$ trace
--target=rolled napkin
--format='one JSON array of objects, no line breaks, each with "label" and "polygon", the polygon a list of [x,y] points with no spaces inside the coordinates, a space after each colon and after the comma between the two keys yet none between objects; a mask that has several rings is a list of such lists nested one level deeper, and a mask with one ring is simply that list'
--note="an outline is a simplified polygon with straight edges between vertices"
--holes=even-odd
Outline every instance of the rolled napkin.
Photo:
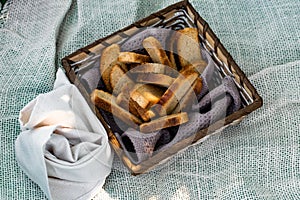
[{"label": "rolled napkin", "polygon": [[104,183],[105,179],[110,173],[113,160],[113,153],[108,142],[108,138],[104,128],[90,108],[76,87],[70,83],[61,69],[58,69],[57,76],[54,86],[54,90],[48,93],[40,95],[21,110],[19,119],[22,131],[15,142],[16,158],[23,171],[35,182],[39,185],[49,199],[85,199],[92,198],[94,194]]}]

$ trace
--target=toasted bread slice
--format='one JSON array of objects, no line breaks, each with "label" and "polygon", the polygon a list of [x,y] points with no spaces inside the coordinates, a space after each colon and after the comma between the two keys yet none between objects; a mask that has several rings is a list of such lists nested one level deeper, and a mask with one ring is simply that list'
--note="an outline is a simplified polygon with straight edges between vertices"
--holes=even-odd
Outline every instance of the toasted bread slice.
[{"label": "toasted bread slice", "polygon": [[178,75],[178,71],[171,68],[167,65],[156,63],[144,63],[146,64],[139,65],[135,67],[130,70],[130,73],[149,73],[160,74],[164,74],[172,77],[176,77]]},{"label": "toasted bread slice", "polygon": [[118,96],[123,95],[130,99],[129,102],[129,111],[133,113],[135,109],[138,114],[134,113],[135,116],[137,116],[141,117],[144,121],[148,121],[152,118],[155,117],[155,113],[151,110],[148,109],[154,104],[157,103],[164,92],[162,88],[154,86],[155,85],[139,84],[129,85],[131,84],[124,86],[125,87],[121,90],[124,91]]},{"label": "toasted bread slice", "polygon": [[150,102],[139,92],[137,91],[133,91],[130,93],[130,97],[133,101],[137,102],[138,105],[142,108],[146,109],[148,106]]},{"label": "toasted bread slice", "polygon": [[[118,83],[123,77],[125,75],[126,75],[124,70],[123,70],[119,64],[115,64],[111,69],[110,74],[110,83],[112,90],[115,90],[114,93],[119,94],[121,89],[117,88],[116,87]],[[116,91],[117,90],[119,91]]]},{"label": "toasted bread slice", "polygon": [[185,111],[186,112],[191,108],[192,104],[197,102],[197,95],[200,94],[202,87],[202,80],[199,76],[195,81],[192,86],[187,92],[184,96],[179,102],[173,111],[173,113],[177,113]]},{"label": "toasted bread slice", "polygon": [[118,61],[126,64],[137,63],[146,63],[151,61],[151,58],[149,56],[145,55],[132,52],[121,52],[118,57]]},{"label": "toasted bread slice", "polygon": [[201,51],[199,41],[197,28],[185,28],[184,29],[178,30],[177,42],[176,46],[180,64],[183,69],[189,65],[193,63],[197,63],[204,59],[202,59]]},{"label": "toasted bread slice", "polygon": [[183,69],[180,70],[180,72],[184,71],[185,70],[194,69],[198,71],[200,75],[201,74],[202,74],[205,69],[207,65],[207,62],[203,60],[200,61],[196,63],[193,63],[187,66]]},{"label": "toasted bread slice", "polygon": [[143,65],[140,63],[129,63],[131,64],[126,64],[127,67],[128,65],[128,71],[138,66]]},{"label": "toasted bread slice", "polygon": [[150,56],[153,61],[153,62],[163,64],[168,66],[174,69],[177,69],[175,65],[174,67],[173,65],[170,61],[167,55],[160,42],[155,38],[151,36],[143,40],[143,46],[146,50]]},{"label": "toasted bread slice", "polygon": [[122,89],[124,86],[125,85],[132,84],[134,83],[127,75],[120,66],[120,65],[117,64],[113,67],[112,67],[110,75],[110,82],[112,89],[113,94],[117,96],[117,95],[121,93]]},{"label": "toasted bread slice", "polygon": [[119,56],[120,50],[120,48],[118,44],[114,44],[104,49],[101,56],[100,63],[100,70],[101,76],[106,87],[109,91],[113,91],[112,90],[110,83],[110,73],[111,69],[116,63]]},{"label": "toasted bread slice", "polygon": [[132,101],[132,105],[129,105],[134,107],[134,108],[137,112],[139,117],[141,117],[143,121],[148,122],[146,121],[150,121],[150,119],[155,117],[156,115],[152,110],[148,110],[146,107],[146,109],[139,106],[136,102],[137,101],[133,101],[132,99],[131,103]]},{"label": "toasted bread slice", "polygon": [[124,85],[122,89],[122,93],[129,99],[131,98],[133,101],[137,102],[138,105],[142,108],[146,109],[149,105],[149,100],[144,97],[140,92],[136,90],[136,84],[132,83]]},{"label": "toasted bread slice", "polygon": [[140,115],[137,110],[134,104],[132,99],[128,99],[128,98],[124,93],[120,93],[116,98],[116,103],[124,109],[129,111],[130,113],[139,118],[140,116]]},{"label": "toasted bread slice", "polygon": [[158,87],[154,85],[146,84],[136,84],[136,90],[142,94],[150,103],[150,105],[156,104],[158,102],[165,91],[162,87]]},{"label": "toasted bread slice", "polygon": [[141,124],[140,127],[140,131],[143,133],[148,133],[161,130],[162,129],[180,125],[181,124],[188,122],[189,119],[187,114],[186,112],[182,112],[182,113],[173,114],[165,116],[159,118],[146,123]]},{"label": "toasted bread slice", "polygon": [[146,73],[139,73],[136,78],[136,82],[150,84],[158,85],[159,86],[168,87],[172,84],[175,79],[167,75],[162,74]]},{"label": "toasted bread slice", "polygon": [[155,117],[155,113],[153,111],[146,109],[148,108],[143,108],[137,103],[138,102],[132,99],[134,98],[129,98],[123,93],[121,93],[117,96],[116,101],[118,105],[119,105],[126,110],[130,110],[128,111],[137,117],[140,118],[144,121],[149,121],[150,119]]},{"label": "toasted bread slice", "polygon": [[111,113],[116,117],[120,119],[120,120],[124,122],[131,127],[136,129],[138,128],[137,124],[138,125],[142,124],[142,121],[138,118],[129,112],[118,105],[117,104],[115,100],[115,97],[109,93],[104,91],[95,89],[92,93],[91,96],[91,100],[97,107],[102,109]]},{"label": "toasted bread slice", "polygon": [[117,62],[117,63],[125,73],[128,72],[129,68],[126,64],[121,62]]},{"label": "toasted bread slice", "polygon": [[169,41],[169,57],[171,64],[172,62],[172,66],[173,66],[178,70],[177,64],[176,61],[176,49],[175,51],[176,45],[176,41],[177,41],[176,37],[176,33],[174,33],[173,35],[172,33],[171,39]]},{"label": "toasted bread slice", "polygon": [[172,84],[166,91],[163,95],[158,103],[161,106],[156,106],[155,108],[159,115],[161,116],[167,114],[171,114],[173,110],[174,110],[178,103],[192,86],[194,82],[198,77],[199,73],[194,70],[187,70],[183,72],[182,72],[180,76],[178,76]]}]

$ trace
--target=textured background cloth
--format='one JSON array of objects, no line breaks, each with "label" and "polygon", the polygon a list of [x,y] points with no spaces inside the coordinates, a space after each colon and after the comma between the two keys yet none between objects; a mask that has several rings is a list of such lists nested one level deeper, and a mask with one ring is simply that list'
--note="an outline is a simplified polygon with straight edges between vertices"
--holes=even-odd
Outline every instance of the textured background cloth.
[{"label": "textured background cloth", "polygon": [[[176,156],[164,165],[147,174],[135,177],[130,175],[117,159],[111,174],[95,199],[249,199],[297,199],[300,195],[300,88],[300,1],[296,0],[281,1],[277,0],[264,1],[250,0],[212,0],[202,1],[191,0],[192,4],[200,14],[210,25],[230,53],[258,90],[264,100],[264,107],[247,116],[244,121],[213,136],[203,143],[192,147]],[[18,120],[19,110],[40,93],[48,92],[52,89],[56,71],[60,64],[60,59],[79,48],[130,24],[135,21],[175,2],[164,0],[121,0],[117,1],[103,0],[74,1],[69,0],[33,1],[17,0],[10,4],[7,18],[0,26],[0,131],[1,141],[0,152],[1,156],[0,169],[0,199],[45,199],[45,195],[20,169],[15,159],[14,142],[20,131]]]}]

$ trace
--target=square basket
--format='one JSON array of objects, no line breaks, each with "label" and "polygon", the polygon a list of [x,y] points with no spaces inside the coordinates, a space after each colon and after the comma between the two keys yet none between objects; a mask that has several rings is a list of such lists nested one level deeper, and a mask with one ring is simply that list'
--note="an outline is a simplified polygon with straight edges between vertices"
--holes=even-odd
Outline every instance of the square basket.
[{"label": "square basket", "polygon": [[[201,142],[204,137],[228,126],[233,125],[239,122],[248,114],[262,106],[262,100],[256,90],[211,29],[208,24],[196,11],[188,1],[183,1],[167,7],[108,36],[98,40],[91,44],[78,50],[62,59],[62,63],[70,82],[76,85],[91,107],[107,131],[108,136],[112,147],[131,173],[135,175],[147,172],[155,166],[165,161],[172,156],[188,147],[194,143]],[[110,125],[105,118],[102,112],[95,108],[90,99],[90,94],[93,89],[97,88],[100,77],[99,66],[99,58],[103,49],[115,43],[120,44],[131,36],[137,33],[140,29],[147,27],[153,27],[177,30],[187,27],[192,27],[197,28],[201,45],[206,52],[211,56],[217,69],[217,75],[220,77],[229,76],[233,77],[235,83],[240,94],[242,102],[242,108],[224,118],[212,124],[207,128],[201,130],[189,137],[179,142],[167,149],[154,155],[148,159],[138,164],[133,163],[122,148],[118,139],[112,130]],[[87,72],[92,72],[93,74],[98,73],[97,79],[90,80]],[[89,83],[85,83],[88,78]]]}]

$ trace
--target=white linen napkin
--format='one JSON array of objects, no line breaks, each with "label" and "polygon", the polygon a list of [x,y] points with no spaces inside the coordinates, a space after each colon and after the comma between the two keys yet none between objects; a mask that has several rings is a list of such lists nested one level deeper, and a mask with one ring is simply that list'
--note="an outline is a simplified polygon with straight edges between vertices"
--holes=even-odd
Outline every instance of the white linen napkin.
[{"label": "white linen napkin", "polygon": [[102,187],[106,178],[110,173],[113,160],[113,153],[108,142],[108,138],[105,129],[94,114],[77,88],[69,82],[63,71],[59,68],[54,86],[54,90],[48,93],[40,95],[23,108],[20,112],[19,121],[20,119],[21,132],[15,143],[16,157],[19,164],[25,173],[35,182],[39,185],[49,199],[87,199],[92,198],[96,190]]}]

